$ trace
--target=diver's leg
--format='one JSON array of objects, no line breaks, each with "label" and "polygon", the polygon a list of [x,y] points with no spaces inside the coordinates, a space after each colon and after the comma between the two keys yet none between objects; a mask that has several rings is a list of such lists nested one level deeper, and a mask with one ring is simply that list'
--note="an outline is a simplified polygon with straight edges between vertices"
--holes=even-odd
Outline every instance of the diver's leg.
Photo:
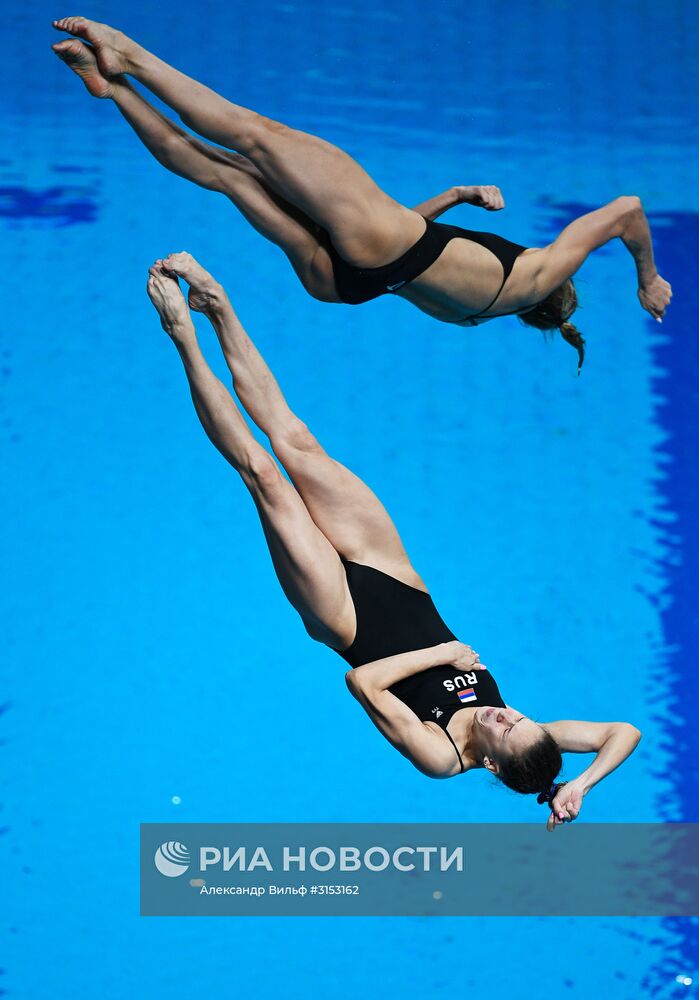
[{"label": "diver's leg", "polygon": [[424,588],[424,584],[413,569],[395,526],[383,505],[365,483],[343,465],[329,456],[304,424],[291,410],[269,368],[239,321],[222,286],[187,253],[177,253],[165,259],[164,266],[181,276],[190,286],[190,304],[209,318],[219,338],[238,398],[251,418],[269,438],[274,451],[300,494],[313,520],[340,554],[347,559],[371,565],[401,579],[410,585]]},{"label": "diver's leg", "polygon": [[351,263],[366,267],[379,266],[397,258],[419,239],[425,228],[424,219],[385,194],[359,164],[343,151],[322,139],[291,128],[228,101],[210,89],[170,66],[123,34],[105,25],[79,17],[69,17],[53,23],[56,28],[84,38],[94,46],[98,63],[107,77],[128,72],[178,113],[183,122],[205,137],[244,154],[256,165],[272,188],[328,232],[337,250]]},{"label": "diver's leg", "polygon": [[268,188],[254,165],[241,155],[216,148],[189,134],[150,105],[122,76],[108,79],[100,74],[93,50],[78,39],[69,39],[54,46],[57,55],[77,73],[94,96],[111,98],[148,150],[167,169],[203,187],[225,194],[257,231],[283,250],[308,292],[322,301],[339,301],[335,288],[331,262],[326,249],[319,241],[318,228],[297,209],[285,202]]},{"label": "diver's leg", "polygon": [[160,316],[162,325],[171,337],[182,359],[197,414],[210,440],[242,478],[257,508],[277,576],[287,598],[300,615],[309,635],[336,648],[346,648],[353,639],[356,628],[356,617],[343,566],[335,549],[314,522],[295,488],[281,474],[274,459],[255,439],[230,394],[209,368],[199,348],[190,315],[176,279],[163,273],[160,261],[149,270],[148,293]]}]

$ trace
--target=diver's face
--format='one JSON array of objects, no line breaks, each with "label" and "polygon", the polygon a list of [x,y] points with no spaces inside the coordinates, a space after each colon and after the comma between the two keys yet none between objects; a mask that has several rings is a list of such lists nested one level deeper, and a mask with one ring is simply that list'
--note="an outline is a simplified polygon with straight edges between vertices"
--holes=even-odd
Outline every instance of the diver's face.
[{"label": "diver's face", "polygon": [[541,738],[542,727],[512,707],[500,708],[483,706],[476,709],[474,721],[474,734],[477,747],[481,754],[497,764],[498,758],[510,754],[517,754],[524,751]]}]

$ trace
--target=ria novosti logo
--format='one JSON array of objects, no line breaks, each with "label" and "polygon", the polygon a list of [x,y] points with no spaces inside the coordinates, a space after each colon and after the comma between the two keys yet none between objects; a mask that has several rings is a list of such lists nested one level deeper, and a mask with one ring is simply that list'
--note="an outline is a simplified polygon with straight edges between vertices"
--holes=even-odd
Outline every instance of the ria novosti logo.
[{"label": "ria novosti logo", "polygon": [[179,842],[170,841],[160,845],[156,851],[154,858],[155,866],[161,874],[170,877],[176,877],[185,873],[189,867],[190,855],[185,845]]}]

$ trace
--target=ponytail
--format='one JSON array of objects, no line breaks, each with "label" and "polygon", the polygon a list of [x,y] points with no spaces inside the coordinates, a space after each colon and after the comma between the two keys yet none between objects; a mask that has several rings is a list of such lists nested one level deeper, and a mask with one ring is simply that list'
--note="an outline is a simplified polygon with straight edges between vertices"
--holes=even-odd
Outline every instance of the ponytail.
[{"label": "ponytail", "polygon": [[565,341],[575,348],[578,354],[578,376],[585,358],[585,341],[580,331],[568,320],[578,306],[577,296],[572,279],[568,279],[532,308],[520,314],[519,319],[523,323],[546,332],[558,329]]},{"label": "ponytail", "polygon": [[585,356],[585,340],[582,336],[581,332],[571,323],[566,321],[561,324],[559,328],[562,338],[577,350],[578,356],[578,366],[577,373],[579,377]]}]

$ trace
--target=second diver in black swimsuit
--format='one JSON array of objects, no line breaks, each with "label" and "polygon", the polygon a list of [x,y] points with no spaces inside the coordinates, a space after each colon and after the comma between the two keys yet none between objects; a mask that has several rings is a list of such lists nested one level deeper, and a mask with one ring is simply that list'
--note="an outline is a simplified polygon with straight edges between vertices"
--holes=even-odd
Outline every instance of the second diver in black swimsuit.
[{"label": "second diver in black swimsuit", "polygon": [[[630,755],[641,734],[629,723],[565,721],[540,724],[504,702],[492,676],[472,649],[458,640],[442,620],[424,584],[413,567],[388,512],[364,482],[327,454],[303,422],[291,411],[273,375],[241,325],[223,289],[189,254],[179,253],[155,262],[149,273],[148,293],[181,357],[197,413],[207,435],[240,476],[255,503],[278,580],[311,637],[337,651],[351,666],[345,677],[349,688],[386,739],[423,774],[442,779],[475,769],[487,769],[515,791],[536,794],[550,806],[548,828],[575,818],[588,791]],[[268,437],[272,451],[291,479],[284,478],[272,454],[256,441],[234,399],[208,366],[200,350],[190,312],[175,276],[189,283],[189,307],[205,313],[217,333],[242,408]],[[578,775],[564,784],[556,783],[564,752],[595,752],[595,759]]]},{"label": "second diver in black swimsuit", "polygon": [[[355,608],[357,626],[354,640],[348,648],[337,652],[354,668],[404,653],[456,642],[456,637],[444,623],[428,593],[370,566],[361,565],[343,558],[349,591]],[[431,667],[392,683],[389,691],[411,709],[420,720],[437,724],[453,746],[461,771],[467,770],[460,750],[447,727],[455,713],[467,706],[473,708],[484,706],[505,709],[506,705],[491,674],[474,657],[474,669],[457,672],[453,662]],[[552,764],[558,764],[559,753],[553,752]]]}]

